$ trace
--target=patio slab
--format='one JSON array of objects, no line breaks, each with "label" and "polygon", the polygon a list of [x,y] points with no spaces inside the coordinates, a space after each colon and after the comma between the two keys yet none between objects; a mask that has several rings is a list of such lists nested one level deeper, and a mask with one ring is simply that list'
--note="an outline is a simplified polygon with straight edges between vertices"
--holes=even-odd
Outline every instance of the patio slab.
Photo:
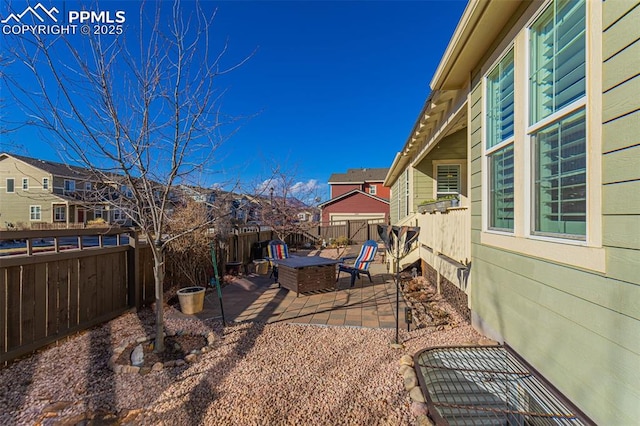
[{"label": "patio slab", "polygon": [[[226,322],[259,321],[269,323],[284,322],[323,325],[374,328],[395,328],[396,296],[394,277],[386,271],[386,264],[376,263],[370,267],[373,283],[366,277],[357,280],[353,288],[349,287],[350,276],[341,276],[336,289],[311,292],[298,295],[278,286],[269,276],[252,274],[237,278],[222,289],[224,313]],[[204,310],[194,315],[201,319],[221,317],[220,304],[216,290],[209,289],[206,294]],[[406,304],[402,295],[400,295],[399,309],[400,315],[400,328],[406,328],[403,312]]]}]

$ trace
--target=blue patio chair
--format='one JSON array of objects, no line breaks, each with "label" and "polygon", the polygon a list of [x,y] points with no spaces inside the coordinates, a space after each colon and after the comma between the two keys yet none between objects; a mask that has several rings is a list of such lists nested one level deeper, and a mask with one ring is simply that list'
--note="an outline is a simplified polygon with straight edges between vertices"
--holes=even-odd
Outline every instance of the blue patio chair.
[{"label": "blue patio chair", "polygon": [[[342,263],[338,264],[338,272],[336,280],[337,282],[341,272],[346,272],[351,274],[350,287],[354,287],[355,279],[360,277],[361,274],[368,276],[372,283],[372,279],[369,270],[370,265],[374,259],[379,246],[374,240],[368,240],[363,245],[358,256],[350,256],[341,258]],[[344,260],[355,259],[355,262],[351,265],[346,264]]]},{"label": "blue patio chair", "polygon": [[267,246],[268,256],[266,259],[270,262],[271,270],[270,278],[272,277],[274,278],[274,282],[278,282],[278,269],[277,264],[273,261],[289,258],[288,248],[285,242],[280,240],[271,240]]}]

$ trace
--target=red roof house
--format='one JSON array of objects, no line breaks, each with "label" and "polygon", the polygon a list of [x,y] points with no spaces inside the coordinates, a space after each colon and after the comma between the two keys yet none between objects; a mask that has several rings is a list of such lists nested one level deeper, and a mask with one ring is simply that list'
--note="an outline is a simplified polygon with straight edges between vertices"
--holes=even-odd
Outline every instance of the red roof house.
[{"label": "red roof house", "polygon": [[389,168],[365,168],[361,169],[348,169],[347,173],[338,173],[332,174],[328,182],[331,189],[331,199],[321,204],[321,219],[323,223],[328,223],[349,220],[382,219],[387,223],[389,219],[389,208],[390,188],[383,185]]}]

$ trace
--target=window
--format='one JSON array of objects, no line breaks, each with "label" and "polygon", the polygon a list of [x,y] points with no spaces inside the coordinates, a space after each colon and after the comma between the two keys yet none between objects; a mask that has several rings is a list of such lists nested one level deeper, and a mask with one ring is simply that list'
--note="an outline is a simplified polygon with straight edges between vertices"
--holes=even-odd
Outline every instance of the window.
[{"label": "window", "polygon": [[405,180],[405,216],[408,216],[409,214],[410,191],[409,186],[409,170],[407,167],[406,171]]},{"label": "window", "polygon": [[530,104],[530,132],[533,154],[533,210],[532,233],[584,239],[586,235],[587,182],[586,131],[586,62],[585,23],[586,6],[584,0],[572,1],[557,1],[548,7],[530,28],[530,68],[529,72]]},{"label": "window", "polygon": [[487,149],[507,141],[513,138],[514,134],[514,53],[511,49],[487,77],[487,125],[488,129],[487,142]]},{"label": "window", "polygon": [[24,190],[28,190],[29,188],[29,178],[22,178],[22,189]]},{"label": "window", "polygon": [[508,146],[492,154],[489,158],[489,184],[490,190],[489,223],[491,228],[502,230],[514,230],[514,153],[513,144],[509,144]]},{"label": "window", "polygon": [[48,190],[49,188],[49,178],[44,177],[42,181],[42,186],[44,190]]},{"label": "window", "polygon": [[90,191],[92,190],[92,186],[91,182],[85,182],[84,185],[85,191]]},{"label": "window", "polygon": [[100,218],[104,218],[104,209],[101,207],[99,207],[94,210],[94,218],[96,219]]},{"label": "window", "polygon": [[75,181],[73,180],[64,180],[64,190],[72,192],[75,191]]},{"label": "window", "polygon": [[9,193],[14,193],[15,191],[14,179],[12,178],[7,178],[6,181],[6,192]]},{"label": "window", "polygon": [[584,109],[543,129],[534,134],[534,146],[536,151],[534,157],[536,163],[534,193],[535,201],[535,232],[584,236],[586,232],[586,126]]},{"label": "window", "polygon": [[112,212],[112,220],[115,221],[121,221],[125,218],[124,217],[121,210],[118,209],[114,209]]},{"label": "window", "polygon": [[370,185],[369,188],[369,193],[372,195],[376,195],[377,191],[377,186],[375,185]]},{"label": "window", "polygon": [[447,195],[456,195],[460,193],[460,165],[456,164],[437,164],[436,169],[437,189],[436,198],[440,198]]},{"label": "window", "polygon": [[530,123],[534,124],[567,106],[585,95],[586,82],[585,78],[586,62],[585,27],[586,9],[584,0],[572,1],[556,1],[535,21],[530,30]]},{"label": "window", "polygon": [[500,61],[488,75],[486,83],[487,91],[487,139],[486,150],[488,159],[487,163],[489,172],[489,228],[512,232],[514,228],[514,53],[512,48]]},{"label": "window", "polygon": [[54,209],[54,221],[58,222],[62,222],[66,221],[66,206],[55,206]]},{"label": "window", "polygon": [[30,220],[33,221],[37,221],[41,220],[41,206],[37,205],[33,205],[35,206],[30,206]]}]

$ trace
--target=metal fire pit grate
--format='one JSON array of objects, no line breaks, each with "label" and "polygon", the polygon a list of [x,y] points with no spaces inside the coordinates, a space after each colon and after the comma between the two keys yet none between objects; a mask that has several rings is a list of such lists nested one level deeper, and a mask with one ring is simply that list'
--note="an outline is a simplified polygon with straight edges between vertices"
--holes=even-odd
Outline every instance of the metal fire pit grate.
[{"label": "metal fire pit grate", "polygon": [[416,354],[414,358],[418,379],[429,408],[429,416],[439,425],[590,425],[595,424],[563,397],[507,346],[485,346],[483,347],[455,347],[427,349]]}]

